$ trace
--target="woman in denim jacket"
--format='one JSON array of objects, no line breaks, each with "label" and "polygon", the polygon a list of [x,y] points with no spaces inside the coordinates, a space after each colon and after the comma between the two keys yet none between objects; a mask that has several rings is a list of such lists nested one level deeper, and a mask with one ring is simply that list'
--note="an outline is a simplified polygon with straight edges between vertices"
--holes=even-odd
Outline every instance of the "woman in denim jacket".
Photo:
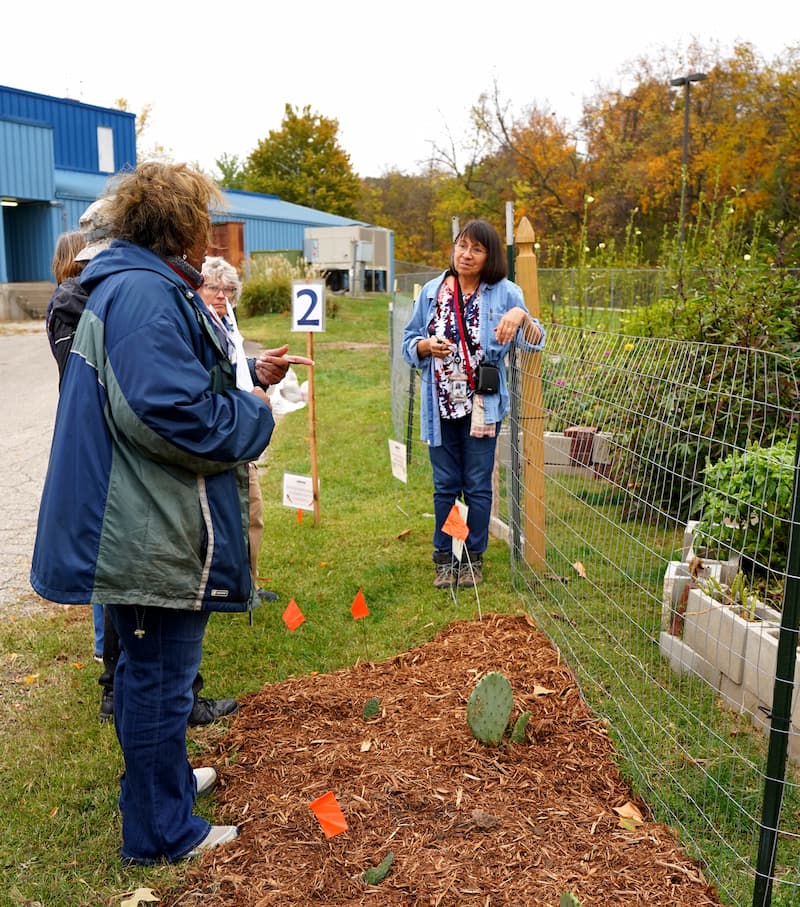
[{"label": "woman in denim jacket", "polygon": [[[434,587],[474,586],[482,581],[482,556],[487,546],[492,498],[492,476],[497,436],[509,402],[504,360],[515,337],[525,350],[541,351],[545,336],[543,326],[527,312],[521,288],[507,278],[507,262],[504,248],[496,229],[483,219],[467,222],[454,241],[448,270],[423,286],[403,335],[402,350],[406,363],[421,370],[421,437],[429,446],[433,477],[435,522],[433,538]],[[461,561],[454,560],[451,536],[441,529],[454,504],[460,497],[468,507],[468,533]],[[498,371],[481,384],[480,364],[494,365]]]}]

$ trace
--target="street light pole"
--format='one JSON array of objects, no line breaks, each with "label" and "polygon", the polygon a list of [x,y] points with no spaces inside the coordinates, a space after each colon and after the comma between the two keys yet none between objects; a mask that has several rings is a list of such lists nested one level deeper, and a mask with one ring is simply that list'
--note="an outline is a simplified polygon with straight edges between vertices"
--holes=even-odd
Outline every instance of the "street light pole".
[{"label": "street light pole", "polygon": [[670,80],[670,87],[684,87],[684,118],[682,148],[682,165],[680,211],[679,228],[679,245],[683,246],[685,227],[686,188],[688,177],[689,124],[690,96],[690,87],[692,82],[704,81],[707,77],[707,73],[698,72],[679,77]]}]

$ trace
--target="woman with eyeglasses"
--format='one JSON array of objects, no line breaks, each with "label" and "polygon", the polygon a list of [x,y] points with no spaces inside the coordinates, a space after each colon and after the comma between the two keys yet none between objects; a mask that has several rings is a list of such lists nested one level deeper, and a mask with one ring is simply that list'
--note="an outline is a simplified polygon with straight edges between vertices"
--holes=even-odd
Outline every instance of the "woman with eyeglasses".
[{"label": "woman with eyeglasses", "polygon": [[[471,587],[483,582],[483,555],[487,547],[492,499],[492,477],[497,437],[509,404],[505,358],[515,338],[529,350],[541,350],[545,332],[538,320],[529,315],[520,287],[508,279],[505,249],[495,228],[485,220],[472,220],[455,237],[448,269],[423,286],[403,335],[402,352],[407,364],[421,371],[421,439],[428,444],[433,477],[435,524],[433,539],[434,588]],[[461,499],[467,507],[468,534],[460,561],[453,556],[452,537],[442,529],[456,501]]]},{"label": "woman with eyeglasses", "polygon": [[[206,256],[202,269],[203,283],[200,288],[200,293],[221,333],[224,337],[236,374],[238,387],[248,389],[259,383],[264,389],[280,382],[286,374],[291,362],[314,365],[312,361],[302,357],[287,357],[288,345],[264,351],[257,357],[248,358],[245,353],[243,337],[239,331],[234,311],[241,291],[241,281],[236,268],[221,256]],[[250,565],[253,581],[260,599],[265,602],[278,600],[276,592],[258,586],[258,557],[263,537],[263,499],[256,461],[248,464],[250,520],[249,532],[250,552]]]}]

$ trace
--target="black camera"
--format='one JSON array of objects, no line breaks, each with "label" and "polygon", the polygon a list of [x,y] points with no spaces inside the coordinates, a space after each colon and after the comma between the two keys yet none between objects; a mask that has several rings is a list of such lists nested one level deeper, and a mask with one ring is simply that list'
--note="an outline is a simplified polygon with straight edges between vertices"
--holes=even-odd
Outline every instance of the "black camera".
[{"label": "black camera", "polygon": [[499,389],[500,379],[500,374],[498,366],[490,363],[483,362],[478,365],[475,376],[475,392],[479,394],[486,395],[497,393]]}]

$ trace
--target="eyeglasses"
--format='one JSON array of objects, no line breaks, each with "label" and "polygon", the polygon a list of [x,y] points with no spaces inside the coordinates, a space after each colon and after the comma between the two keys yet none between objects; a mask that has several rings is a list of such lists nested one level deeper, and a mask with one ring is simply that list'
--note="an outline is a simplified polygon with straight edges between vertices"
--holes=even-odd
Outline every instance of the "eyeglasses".
[{"label": "eyeglasses", "polygon": [[215,296],[219,294],[220,292],[227,298],[235,297],[236,293],[236,288],[227,286],[208,284],[204,284],[202,288],[207,290]]}]

